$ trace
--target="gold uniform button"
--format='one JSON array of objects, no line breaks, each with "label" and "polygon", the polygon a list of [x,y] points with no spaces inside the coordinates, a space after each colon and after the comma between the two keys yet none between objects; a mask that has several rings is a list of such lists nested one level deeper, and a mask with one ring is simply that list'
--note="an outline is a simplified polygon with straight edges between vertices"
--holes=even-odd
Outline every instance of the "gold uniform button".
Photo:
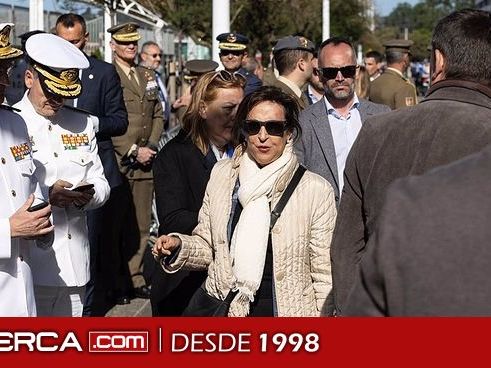
[{"label": "gold uniform button", "polygon": [[16,195],[16,194],[15,190],[12,190],[11,193],[14,198]]},{"label": "gold uniform button", "polygon": [[2,157],[1,160],[2,164],[6,164],[6,162],[5,158]]},{"label": "gold uniform button", "polygon": [[55,151],[54,153],[54,157],[57,158],[58,156],[58,155]]},{"label": "gold uniform button", "polygon": [[67,235],[68,239],[71,239],[73,237],[71,236],[73,235],[69,234]]}]

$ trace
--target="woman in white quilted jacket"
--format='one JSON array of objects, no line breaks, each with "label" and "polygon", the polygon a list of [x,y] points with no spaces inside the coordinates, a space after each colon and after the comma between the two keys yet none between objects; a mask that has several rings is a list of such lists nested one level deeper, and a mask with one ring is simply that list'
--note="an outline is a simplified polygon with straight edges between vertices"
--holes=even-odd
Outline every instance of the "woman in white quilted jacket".
[{"label": "woman in white quilted jacket", "polygon": [[193,297],[188,308],[188,315],[212,315],[223,300],[231,301],[230,306],[225,312],[229,316],[318,316],[327,314],[330,310],[331,303],[327,301],[332,285],[329,251],[336,214],[333,190],[326,180],[308,170],[303,174],[276,222],[271,213],[286,190],[299,166],[293,148],[293,141],[301,134],[298,119],[298,107],[294,99],[275,87],[263,87],[243,100],[236,115],[238,129],[242,131],[242,144],[237,147],[232,158],[218,162],[212,171],[200,211],[198,224],[190,236],[174,233],[161,236],[154,246],[153,255],[160,260],[165,271],[171,273],[180,269],[197,270],[208,270],[208,276],[202,287]]}]

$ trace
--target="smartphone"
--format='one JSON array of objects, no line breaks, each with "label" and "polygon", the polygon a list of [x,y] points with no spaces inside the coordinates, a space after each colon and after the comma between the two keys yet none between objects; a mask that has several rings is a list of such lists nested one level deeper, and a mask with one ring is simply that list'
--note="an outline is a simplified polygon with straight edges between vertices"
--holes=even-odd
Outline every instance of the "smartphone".
[{"label": "smartphone", "polygon": [[94,188],[94,184],[83,184],[85,185],[81,185],[74,188],[71,190],[78,192],[83,192],[91,189]]},{"label": "smartphone", "polygon": [[48,206],[49,204],[49,203],[39,198],[35,198],[34,202],[33,203],[27,210],[29,212],[34,212],[42,209]]}]

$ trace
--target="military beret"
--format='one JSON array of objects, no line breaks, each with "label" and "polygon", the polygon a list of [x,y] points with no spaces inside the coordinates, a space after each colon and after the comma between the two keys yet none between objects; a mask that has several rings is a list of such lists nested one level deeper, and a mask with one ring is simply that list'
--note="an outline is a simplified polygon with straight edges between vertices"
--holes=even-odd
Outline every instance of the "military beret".
[{"label": "military beret", "polygon": [[89,62],[83,53],[75,46],[69,42],[55,35],[47,33],[39,33],[28,38],[26,42],[26,51],[29,62],[38,73],[43,90],[55,95],[65,98],[73,99],[79,96],[82,89],[81,82],[79,78],[79,69],[85,69],[89,67]]},{"label": "military beret", "polygon": [[10,45],[10,34],[11,28],[15,25],[12,23],[0,23],[0,60],[13,59],[18,57],[22,55],[24,52]]},{"label": "military beret", "polygon": [[304,50],[315,54],[315,46],[313,42],[302,36],[288,36],[278,40],[276,44],[273,48],[274,53],[284,50]]},{"label": "military beret", "polygon": [[190,60],[186,62],[185,67],[189,73],[183,77],[187,80],[191,80],[197,78],[203,74],[208,72],[215,71],[219,65],[217,62],[210,60],[194,59],[196,60]]},{"label": "military beret", "polygon": [[216,37],[216,40],[219,41],[219,49],[223,50],[227,50],[238,51],[247,49],[247,44],[249,43],[249,39],[245,36],[241,34],[237,33],[222,33]]},{"label": "military beret", "polygon": [[24,42],[30,37],[36,34],[43,33],[45,33],[45,31],[39,30],[33,30],[24,33],[20,35],[19,36],[20,40]]},{"label": "military beret", "polygon": [[119,42],[131,42],[141,40],[141,36],[136,29],[140,28],[139,24],[132,22],[126,22],[128,23],[119,24],[107,29],[107,33],[111,33],[113,39]]},{"label": "military beret", "polygon": [[409,40],[395,39],[387,41],[383,44],[386,49],[386,51],[392,51],[405,52],[410,53],[410,48],[413,44],[413,41]]}]

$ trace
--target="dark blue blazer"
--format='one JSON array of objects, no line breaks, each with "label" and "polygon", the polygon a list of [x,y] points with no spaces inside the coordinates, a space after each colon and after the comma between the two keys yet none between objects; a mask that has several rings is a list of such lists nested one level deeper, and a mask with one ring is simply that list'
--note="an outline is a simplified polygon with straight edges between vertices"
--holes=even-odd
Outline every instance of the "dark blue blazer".
[{"label": "dark blue blazer", "polygon": [[242,68],[237,71],[237,72],[243,75],[246,79],[246,85],[244,89],[244,96],[247,96],[261,87],[263,83],[255,74],[248,72],[246,69]]},{"label": "dark blue blazer", "polygon": [[99,118],[99,130],[96,136],[98,143],[98,152],[104,169],[104,173],[112,189],[122,183],[120,172],[118,168],[111,137],[125,134],[128,126],[128,117],[125,105],[119,76],[113,65],[89,56],[87,56],[90,64],[89,68],[82,71],[82,92],[78,99],[77,107],[87,111]]}]

